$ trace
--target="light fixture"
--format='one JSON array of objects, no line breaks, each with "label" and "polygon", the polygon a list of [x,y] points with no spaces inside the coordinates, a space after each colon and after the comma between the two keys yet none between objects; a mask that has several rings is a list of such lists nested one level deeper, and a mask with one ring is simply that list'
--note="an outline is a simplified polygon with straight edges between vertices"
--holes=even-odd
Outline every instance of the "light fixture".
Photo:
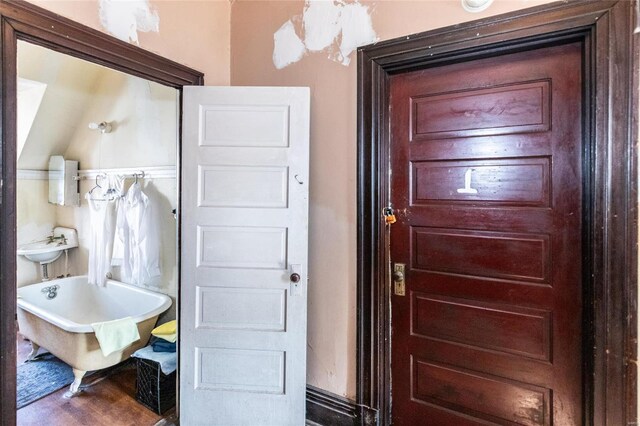
[{"label": "light fixture", "polygon": [[469,12],[476,13],[480,12],[488,8],[492,4],[493,0],[461,0],[462,6],[465,10]]},{"label": "light fixture", "polygon": [[100,123],[91,122],[88,126],[90,130],[99,130],[102,134],[111,132],[112,128],[112,125],[108,122],[104,121]]}]

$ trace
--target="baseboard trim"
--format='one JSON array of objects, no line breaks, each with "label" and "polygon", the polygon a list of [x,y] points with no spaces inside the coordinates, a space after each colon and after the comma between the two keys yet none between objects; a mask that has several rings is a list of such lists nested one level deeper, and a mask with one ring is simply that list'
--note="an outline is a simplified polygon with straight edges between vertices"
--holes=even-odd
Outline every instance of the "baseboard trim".
[{"label": "baseboard trim", "polygon": [[307,384],[306,395],[306,418],[311,421],[324,426],[356,426],[360,425],[359,416],[359,409],[355,402],[343,397]]},{"label": "baseboard trim", "polygon": [[359,418],[358,423],[359,426],[376,426],[379,424],[378,411],[369,407],[362,405],[358,406],[359,410],[358,417]]}]

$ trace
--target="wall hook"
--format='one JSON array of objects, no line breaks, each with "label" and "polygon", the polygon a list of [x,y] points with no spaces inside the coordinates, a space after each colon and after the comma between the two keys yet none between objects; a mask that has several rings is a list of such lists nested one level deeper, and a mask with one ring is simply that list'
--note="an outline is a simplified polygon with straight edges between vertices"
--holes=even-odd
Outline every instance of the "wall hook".
[{"label": "wall hook", "polygon": [[297,173],[295,176],[294,174],[294,179],[300,184],[302,185],[304,182],[299,179]]}]

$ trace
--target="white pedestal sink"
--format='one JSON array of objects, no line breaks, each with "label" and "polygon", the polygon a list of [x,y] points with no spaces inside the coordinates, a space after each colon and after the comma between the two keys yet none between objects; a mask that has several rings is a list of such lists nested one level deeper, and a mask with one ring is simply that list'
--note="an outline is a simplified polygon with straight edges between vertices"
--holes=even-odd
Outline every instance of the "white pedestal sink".
[{"label": "white pedestal sink", "polygon": [[48,276],[47,265],[55,261],[66,251],[72,248],[78,247],[78,241],[76,229],[61,227],[56,227],[53,231],[53,235],[45,237],[41,240],[25,244],[20,245],[17,250],[17,255],[25,256],[29,260],[40,264],[43,269],[43,281],[49,280]]}]

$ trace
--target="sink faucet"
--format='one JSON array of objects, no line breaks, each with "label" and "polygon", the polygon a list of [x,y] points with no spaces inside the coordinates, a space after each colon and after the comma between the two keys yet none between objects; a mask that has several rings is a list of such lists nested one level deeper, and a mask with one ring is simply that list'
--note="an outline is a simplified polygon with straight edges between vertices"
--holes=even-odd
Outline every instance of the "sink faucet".
[{"label": "sink faucet", "polygon": [[51,244],[57,241],[59,246],[60,245],[65,245],[67,244],[67,240],[64,234],[62,234],[59,236],[54,236],[53,234],[47,237],[47,244]]}]

